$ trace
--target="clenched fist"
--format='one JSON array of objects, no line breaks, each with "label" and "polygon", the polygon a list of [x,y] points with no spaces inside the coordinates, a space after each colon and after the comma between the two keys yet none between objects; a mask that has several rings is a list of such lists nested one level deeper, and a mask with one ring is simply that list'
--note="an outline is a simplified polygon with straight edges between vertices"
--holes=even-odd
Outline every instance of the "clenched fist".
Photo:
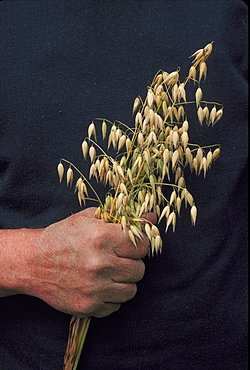
[{"label": "clenched fist", "polygon": [[[0,240],[9,243],[10,250],[15,251],[15,258],[11,257],[11,253],[4,254],[5,262],[3,270],[0,274],[4,283],[1,288],[2,296],[21,293],[35,296],[43,300],[56,309],[69,314],[81,317],[93,316],[98,317],[106,316],[119,309],[121,303],[132,299],[136,293],[136,283],[144,276],[145,266],[141,259],[148,253],[149,242],[146,237],[140,241],[136,248],[132,243],[127,234],[122,231],[119,224],[106,223],[94,217],[95,208],[88,208],[44,229],[34,230],[23,229],[17,230],[6,230]],[[155,215],[150,215],[150,221],[155,222]]]}]

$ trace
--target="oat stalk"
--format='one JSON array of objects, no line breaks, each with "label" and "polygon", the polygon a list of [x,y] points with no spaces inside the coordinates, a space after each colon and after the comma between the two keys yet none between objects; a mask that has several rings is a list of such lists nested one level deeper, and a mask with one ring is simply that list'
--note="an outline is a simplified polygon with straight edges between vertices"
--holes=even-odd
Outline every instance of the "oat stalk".
[{"label": "oat stalk", "polygon": [[[195,225],[197,217],[197,208],[192,194],[188,191],[185,179],[185,174],[187,170],[198,175],[202,173],[205,178],[213,163],[218,157],[220,153],[220,144],[202,146],[191,143],[189,136],[189,125],[187,108],[193,103],[197,112],[197,120],[200,125],[214,126],[221,118],[223,114],[223,104],[204,100],[204,94],[201,85],[207,76],[207,60],[212,51],[213,41],[190,56],[194,58],[187,76],[181,83],[180,78],[180,68],[170,73],[163,70],[159,70],[148,87],[145,99],[137,96],[133,104],[134,124],[132,128],[119,121],[112,122],[105,119],[97,119],[89,125],[87,134],[82,143],[82,150],[84,158],[89,158],[91,165],[89,171],[89,179],[93,178],[110,188],[102,201],[86,176],[68,160],[62,159],[58,166],[58,171],[60,183],[64,175],[64,163],[69,166],[66,173],[67,185],[72,186],[75,171],[79,176],[75,187],[80,205],[85,205],[89,198],[88,187],[93,192],[99,204],[95,213],[96,217],[105,221],[119,224],[135,246],[142,235],[146,234],[149,239],[151,248],[150,255],[162,253],[162,241],[158,227],[145,220],[142,215],[152,212],[157,213],[159,223],[165,220],[165,232],[171,227],[173,232],[176,228],[177,216],[180,216],[182,206],[189,207],[191,224]],[[76,369],[80,356],[89,325],[89,320],[72,318],[67,350],[65,356],[65,369]],[[193,99],[187,100],[186,86],[189,82],[193,82],[194,90]],[[100,129],[102,138],[106,141],[106,150],[97,143]],[[116,158],[111,157],[108,153],[112,149],[116,154]]]}]

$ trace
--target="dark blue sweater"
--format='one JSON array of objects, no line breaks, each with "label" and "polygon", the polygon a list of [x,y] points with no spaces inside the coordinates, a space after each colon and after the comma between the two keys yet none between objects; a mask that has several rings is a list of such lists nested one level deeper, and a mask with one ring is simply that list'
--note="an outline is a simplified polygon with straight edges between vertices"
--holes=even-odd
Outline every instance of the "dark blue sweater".
[{"label": "dark blue sweater", "polygon": [[[223,120],[212,128],[200,127],[195,116],[189,118],[195,140],[201,145],[222,144],[222,153],[206,178],[191,176],[187,178],[189,188],[194,194],[199,213],[196,227],[192,227],[187,213],[177,220],[176,233],[162,234],[164,239],[163,254],[146,260],[146,275],[138,285],[138,293],[133,300],[123,305],[118,312],[104,319],[92,319],[79,369],[104,370],[245,370],[247,366],[247,272],[247,61],[247,8],[243,1],[122,0],[24,1],[16,0],[0,2],[1,30],[1,95],[0,148],[0,228],[35,228],[44,227],[80,210],[75,194],[65,186],[58,183],[56,167],[61,157],[67,158],[83,169],[88,165],[81,158],[81,143],[90,122],[97,116],[133,124],[131,113],[133,101],[138,94],[143,96],[155,73],[162,68],[170,73],[180,66],[182,79],[186,76],[191,60],[187,58],[195,51],[214,40],[214,50],[208,61],[208,77],[204,85],[205,100],[223,103],[225,107]],[[19,295],[0,299],[0,370],[61,370],[66,345],[70,316],[56,311],[36,298]]]}]

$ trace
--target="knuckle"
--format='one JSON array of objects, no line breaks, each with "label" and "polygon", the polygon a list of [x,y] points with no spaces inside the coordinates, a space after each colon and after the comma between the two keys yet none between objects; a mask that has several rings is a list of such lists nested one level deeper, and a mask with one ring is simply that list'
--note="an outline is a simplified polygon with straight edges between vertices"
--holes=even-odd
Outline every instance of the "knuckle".
[{"label": "knuckle", "polygon": [[112,301],[117,303],[118,304],[122,304],[130,300],[135,296],[137,291],[137,287],[135,283],[121,283],[123,284],[119,284],[119,288],[118,289],[114,294],[111,300]]},{"label": "knuckle", "polygon": [[138,266],[137,267],[134,272],[134,281],[136,282],[140,281],[143,277],[145,273],[145,265],[142,260],[138,260],[137,263]]},{"label": "knuckle", "polygon": [[133,299],[135,296],[137,292],[137,285],[134,283],[133,283],[129,285],[127,292],[127,297],[126,301],[129,300]]},{"label": "knuckle", "polygon": [[101,271],[105,270],[107,267],[105,261],[101,256],[102,255],[95,254],[97,255],[93,255],[91,259],[89,259],[87,264],[85,266],[88,276],[94,278],[99,275]]}]

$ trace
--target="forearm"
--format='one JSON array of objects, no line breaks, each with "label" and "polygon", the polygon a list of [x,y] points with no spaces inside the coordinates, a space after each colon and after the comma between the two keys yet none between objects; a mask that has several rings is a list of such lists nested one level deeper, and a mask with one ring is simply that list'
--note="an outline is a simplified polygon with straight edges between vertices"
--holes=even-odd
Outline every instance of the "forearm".
[{"label": "forearm", "polygon": [[40,236],[42,229],[17,229],[15,230],[0,230],[0,297],[23,293],[26,293],[30,281],[29,270],[33,262],[35,240]]}]

